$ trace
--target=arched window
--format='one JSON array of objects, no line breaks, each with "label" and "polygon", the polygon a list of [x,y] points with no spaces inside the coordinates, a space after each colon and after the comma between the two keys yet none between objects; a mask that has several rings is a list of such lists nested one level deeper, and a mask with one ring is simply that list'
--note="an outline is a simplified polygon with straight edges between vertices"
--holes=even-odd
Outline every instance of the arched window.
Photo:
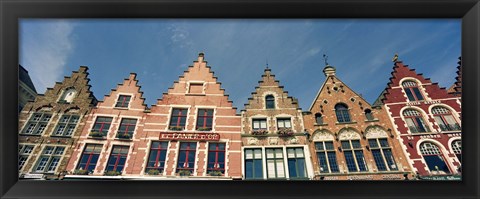
[{"label": "arched window", "polygon": [[275,99],[273,95],[267,95],[265,98],[266,105],[266,109],[274,109],[275,107]]},{"label": "arched window", "polygon": [[340,104],[335,105],[335,111],[337,119],[338,122],[340,123],[351,122],[351,121],[349,113],[348,106],[347,106],[344,104],[338,103]]},{"label": "arched window", "polygon": [[364,113],[365,111],[365,116],[368,121],[370,121],[374,120],[374,118],[371,110],[369,109],[365,109]]},{"label": "arched window", "polygon": [[407,109],[403,111],[403,116],[404,116],[409,129],[411,133],[415,133],[430,132],[430,131],[427,125],[426,125],[422,116],[421,113],[416,110],[412,109]]},{"label": "arched window", "polygon": [[410,101],[424,100],[424,99],[422,95],[416,82],[412,81],[404,81],[402,84],[403,89],[404,87],[405,93],[406,93],[409,100]]},{"label": "arched window", "polygon": [[62,95],[59,101],[62,102],[71,103],[73,100],[75,96],[76,92],[77,91],[73,88],[69,88],[65,90]]},{"label": "arched window", "polygon": [[319,166],[320,173],[335,173],[339,172],[339,169],[337,161],[335,148],[334,145],[334,136],[326,132],[320,132],[316,134],[313,138],[315,145],[315,151],[316,153]]},{"label": "arched window", "polygon": [[434,116],[434,118],[437,123],[442,131],[448,131],[461,130],[459,125],[454,118],[450,110],[444,107],[439,106],[435,106],[437,107],[432,108],[432,112]]},{"label": "arched window", "polygon": [[442,174],[446,174],[450,173],[450,171],[445,161],[443,154],[439,148],[438,147],[438,146],[430,142],[425,142],[420,145],[420,150],[425,161],[426,162],[431,173]]},{"label": "arched window", "polygon": [[322,115],[323,114],[317,113],[315,115],[315,120],[316,124],[323,124],[323,120]]},{"label": "arched window", "polygon": [[453,151],[460,162],[461,164],[462,158],[462,149],[461,140],[457,140],[452,142],[452,147]]}]

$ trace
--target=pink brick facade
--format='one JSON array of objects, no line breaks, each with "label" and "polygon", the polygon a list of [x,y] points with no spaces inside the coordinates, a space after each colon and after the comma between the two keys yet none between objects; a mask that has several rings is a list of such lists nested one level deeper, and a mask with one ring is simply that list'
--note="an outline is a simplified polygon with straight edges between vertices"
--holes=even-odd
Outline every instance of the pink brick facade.
[{"label": "pink brick facade", "polygon": [[[119,172],[113,178],[185,179],[189,178],[196,179],[202,178],[213,179],[241,179],[241,150],[240,123],[241,119],[219,83],[201,53],[198,58],[169,90],[159,101],[148,110],[143,102],[142,93],[133,74],[109,94],[92,112],[83,131],[81,138],[67,168],[72,173],[67,177],[78,178],[96,176],[103,176],[109,170],[115,169]],[[86,148],[87,144],[100,146],[98,160],[94,170],[85,176],[79,175],[79,166],[93,158]],[[89,137],[99,117],[108,117],[112,120],[107,136],[103,137]],[[135,128],[132,138],[117,138],[121,130],[120,124],[123,119],[136,119]],[[131,96],[128,107],[116,108],[122,95]],[[125,163],[122,165],[121,155],[113,156],[114,147],[122,147],[126,154]],[[119,169],[116,164],[124,167]],[[184,173],[187,169],[190,173]]]},{"label": "pink brick facade", "polygon": [[[389,116],[393,124],[395,133],[399,135],[397,139],[401,143],[410,165],[413,167],[413,171],[421,178],[421,176],[442,175],[456,175],[461,173],[461,104],[460,97],[452,93],[447,93],[446,88],[440,88],[438,84],[433,82],[428,78],[424,78],[422,74],[418,74],[400,61],[396,61],[393,70],[388,86],[377,101],[381,101]],[[419,92],[411,94],[406,94],[410,88],[407,82],[414,82]],[[415,98],[410,99],[408,95],[415,95]],[[416,114],[419,116],[411,116],[411,112]],[[440,114],[436,110],[444,110]],[[417,95],[421,95],[420,99]]]}]

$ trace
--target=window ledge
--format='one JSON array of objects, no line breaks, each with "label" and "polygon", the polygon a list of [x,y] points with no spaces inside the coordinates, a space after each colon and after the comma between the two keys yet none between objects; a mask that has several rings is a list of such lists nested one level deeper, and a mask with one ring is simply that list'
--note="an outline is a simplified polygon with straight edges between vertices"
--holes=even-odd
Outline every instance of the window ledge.
[{"label": "window ledge", "polygon": [[113,140],[124,141],[134,141],[130,138],[131,139],[122,138],[116,138]]},{"label": "window ledge", "polygon": [[21,136],[29,136],[40,137],[43,135],[41,134],[18,134]]},{"label": "window ledge", "polygon": [[50,135],[50,137],[55,138],[72,138],[72,136],[68,136],[58,135]]},{"label": "window ledge", "polygon": [[351,121],[353,122],[336,122],[335,125],[340,125],[350,124],[354,124],[358,123],[355,121]]},{"label": "window ledge", "polygon": [[314,123],[314,126],[328,126],[328,124],[324,123],[320,124],[316,123]]},{"label": "window ledge", "polygon": [[372,120],[364,120],[364,122],[379,122],[379,119],[376,118]]},{"label": "window ledge", "polygon": [[113,107],[114,109],[123,110],[127,110],[130,108],[126,107]]},{"label": "window ledge", "polygon": [[106,136],[100,137],[96,137],[88,136],[89,139],[104,140],[106,139]]}]

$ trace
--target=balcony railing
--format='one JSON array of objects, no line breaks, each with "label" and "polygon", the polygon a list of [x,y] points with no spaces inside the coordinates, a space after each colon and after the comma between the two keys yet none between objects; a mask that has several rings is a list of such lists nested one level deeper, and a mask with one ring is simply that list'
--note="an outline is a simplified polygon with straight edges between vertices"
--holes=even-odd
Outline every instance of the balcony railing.
[{"label": "balcony railing", "polygon": [[439,124],[440,129],[443,131],[457,131],[461,130],[461,126],[460,125],[456,123],[457,124]]},{"label": "balcony railing", "polygon": [[408,127],[411,133],[422,133],[431,132],[428,127],[420,128],[422,127],[414,126],[410,126]]}]

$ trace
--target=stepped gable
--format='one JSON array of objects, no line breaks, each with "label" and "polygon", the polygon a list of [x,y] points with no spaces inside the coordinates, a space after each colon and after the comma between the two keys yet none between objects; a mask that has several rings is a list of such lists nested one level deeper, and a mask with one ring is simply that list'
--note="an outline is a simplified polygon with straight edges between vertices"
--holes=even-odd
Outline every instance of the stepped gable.
[{"label": "stepped gable", "polygon": [[265,103],[263,99],[267,93],[271,93],[275,95],[283,102],[278,104],[282,106],[278,109],[285,108],[295,108],[300,109],[298,103],[298,99],[295,98],[288,95],[288,91],[284,91],[284,86],[281,86],[278,80],[275,79],[275,76],[268,67],[267,67],[261,77],[262,79],[258,81],[259,85],[255,87],[255,91],[251,93],[252,97],[248,98],[248,103],[244,104],[245,109],[258,108],[264,107]]},{"label": "stepped gable", "polygon": [[204,58],[204,53],[199,53],[197,60],[193,61],[193,65],[189,66],[188,69],[184,71],[183,75],[179,76],[179,80],[175,81],[172,87],[168,88],[168,92],[164,93],[163,94],[162,98],[157,100],[157,104],[152,106],[152,112],[156,105],[183,104],[189,104],[188,101],[193,100],[195,104],[209,105],[216,106],[220,105],[222,107],[232,107],[235,111],[237,108],[233,106],[233,102],[229,99],[229,95],[225,93],[225,89],[221,88],[221,83],[208,65]]},{"label": "stepped gable", "polygon": [[97,100],[92,91],[90,91],[91,85],[89,84],[90,80],[87,75],[89,75],[87,66],[80,66],[77,71],[73,71],[71,76],[64,76],[63,82],[56,82],[53,88],[48,88],[44,94],[38,94],[33,104],[33,110],[45,106],[52,106],[52,104],[58,103],[60,98],[62,94],[65,90],[73,87],[76,91],[75,97],[71,103],[58,107],[61,109],[68,109],[72,107],[91,107],[96,106]]},{"label": "stepped gable", "polygon": [[[421,82],[425,87],[425,93],[428,93],[428,97],[433,100],[438,99],[445,98],[443,97],[448,96],[447,91],[444,87],[440,87],[437,83],[433,83],[429,78],[425,78],[422,73],[417,73],[414,69],[410,69],[408,65],[404,65],[402,61],[396,61],[394,65],[393,70],[391,73],[392,77],[389,78],[389,83],[387,83],[387,88],[383,92],[383,96],[380,96],[382,104],[394,102],[404,101],[408,101],[400,88],[395,90],[391,87],[401,87],[400,82],[403,78],[414,78]],[[396,92],[398,93],[391,93]]]},{"label": "stepped gable", "polygon": [[130,101],[129,108],[147,110],[147,106],[145,103],[145,98],[143,98],[143,92],[140,85],[138,85],[138,80],[136,79],[137,73],[130,73],[129,77],[124,79],[122,83],[117,84],[116,88],[111,90],[109,94],[104,96],[103,101],[98,101],[98,107],[114,107],[120,95],[130,95],[131,97]]},{"label": "stepped gable", "polygon": [[449,95],[450,94],[453,94],[457,96],[461,95],[462,91],[462,61],[461,57],[458,57],[459,61],[456,63],[458,64],[457,69],[457,73],[456,71],[457,76],[455,78],[456,81],[454,83],[448,90]]}]

